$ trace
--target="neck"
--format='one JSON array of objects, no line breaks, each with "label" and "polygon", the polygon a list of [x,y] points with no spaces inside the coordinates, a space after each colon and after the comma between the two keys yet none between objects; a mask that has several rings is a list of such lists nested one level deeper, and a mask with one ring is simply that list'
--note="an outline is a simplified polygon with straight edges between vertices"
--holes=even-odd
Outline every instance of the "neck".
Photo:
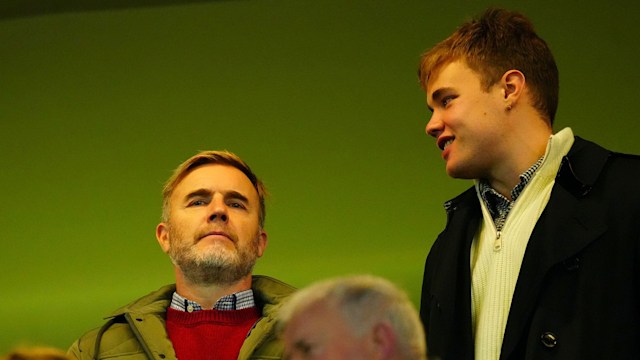
[{"label": "neck", "polygon": [[176,292],[185,298],[198,303],[205,309],[211,309],[220,298],[235,293],[246,290],[251,289],[252,281],[252,276],[250,274],[239,280],[231,284],[196,284],[191,282],[183,276],[184,275],[176,268]]},{"label": "neck", "polygon": [[512,133],[509,140],[511,144],[508,148],[509,153],[505,154],[505,158],[510,160],[502,162],[503,166],[499,167],[496,172],[490,175],[487,180],[492,187],[499,193],[511,200],[511,191],[520,181],[520,175],[528,169],[545,154],[549,139],[552,134],[552,129],[548,122],[540,118],[529,118],[519,122],[515,125],[519,128]]}]

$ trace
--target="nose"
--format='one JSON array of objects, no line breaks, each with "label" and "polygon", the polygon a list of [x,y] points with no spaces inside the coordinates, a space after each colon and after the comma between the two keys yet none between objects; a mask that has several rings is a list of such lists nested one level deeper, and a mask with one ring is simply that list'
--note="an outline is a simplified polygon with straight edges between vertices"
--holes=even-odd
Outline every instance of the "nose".
[{"label": "nose", "polygon": [[228,216],[227,207],[223,199],[215,197],[212,201],[210,206],[211,210],[209,217],[209,222],[228,222]]},{"label": "nose", "polygon": [[431,116],[426,126],[425,130],[426,134],[435,138],[437,138],[443,131],[444,125],[440,118],[435,111],[434,112]]}]

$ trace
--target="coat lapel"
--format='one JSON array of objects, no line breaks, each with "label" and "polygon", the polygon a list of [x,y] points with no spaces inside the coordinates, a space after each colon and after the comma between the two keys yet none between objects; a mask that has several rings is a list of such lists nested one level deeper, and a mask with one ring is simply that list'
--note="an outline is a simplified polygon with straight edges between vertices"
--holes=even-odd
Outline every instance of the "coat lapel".
[{"label": "coat lapel", "polygon": [[[469,260],[471,243],[479,225],[481,215],[474,189],[472,188],[447,204],[448,219],[447,225],[439,241],[446,241],[449,245],[439,247],[441,251],[435,251],[434,255],[429,254],[437,264],[432,277],[433,283],[431,289],[443,328],[438,328],[454,340],[447,345],[448,357],[462,359],[473,359],[473,347],[471,311],[471,278]],[[434,334],[436,338],[445,334]]]}]

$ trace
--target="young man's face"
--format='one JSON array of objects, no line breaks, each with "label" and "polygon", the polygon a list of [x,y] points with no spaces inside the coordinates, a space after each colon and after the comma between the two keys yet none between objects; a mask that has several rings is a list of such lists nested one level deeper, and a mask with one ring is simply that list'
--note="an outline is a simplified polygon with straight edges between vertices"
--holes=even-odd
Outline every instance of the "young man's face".
[{"label": "young man's face", "polygon": [[427,104],[433,113],[426,127],[427,134],[436,138],[437,145],[442,151],[442,157],[446,163],[446,172],[451,177],[468,179],[489,178],[505,155],[501,143],[509,134],[503,120],[505,116],[505,93],[499,85],[494,85],[487,91],[482,87],[479,75],[468,67],[464,61],[455,61],[444,65],[430,76],[426,88]]},{"label": "young man's face", "polygon": [[244,173],[232,166],[216,164],[202,165],[192,171],[175,187],[170,200],[170,215],[169,222],[158,225],[157,236],[163,250],[170,255],[174,263],[187,278],[202,285],[211,284],[231,283],[249,275],[256,259],[262,255],[266,246],[267,236],[259,224],[259,212],[260,206],[258,193]]}]

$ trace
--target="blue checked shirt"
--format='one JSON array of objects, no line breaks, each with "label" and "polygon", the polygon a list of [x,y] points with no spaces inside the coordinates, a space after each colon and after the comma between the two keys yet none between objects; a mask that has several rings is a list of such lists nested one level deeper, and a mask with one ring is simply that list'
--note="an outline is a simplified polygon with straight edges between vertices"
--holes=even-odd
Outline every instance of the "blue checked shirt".
[{"label": "blue checked shirt", "polygon": [[480,194],[486,205],[493,219],[497,231],[500,231],[504,225],[506,219],[516,200],[533,177],[541,165],[545,157],[542,157],[526,171],[520,175],[520,183],[517,184],[511,192],[511,201],[501,194],[494,190],[486,180],[479,181],[479,188]]},{"label": "blue checked shirt", "polygon": [[[255,302],[253,292],[251,289],[247,290],[225,296],[219,299],[214,305],[213,309],[222,310],[238,310],[255,307]],[[186,312],[190,312],[203,310],[200,304],[183,297],[176,292],[174,292],[170,306],[173,309]]]}]

